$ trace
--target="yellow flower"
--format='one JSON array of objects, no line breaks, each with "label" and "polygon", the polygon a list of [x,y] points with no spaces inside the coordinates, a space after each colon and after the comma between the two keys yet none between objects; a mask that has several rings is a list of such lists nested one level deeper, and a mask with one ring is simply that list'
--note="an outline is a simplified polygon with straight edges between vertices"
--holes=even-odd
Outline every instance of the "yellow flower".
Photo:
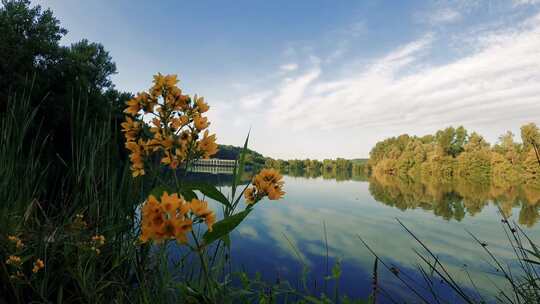
[{"label": "yellow flower", "polygon": [[182,128],[183,126],[181,119],[177,117],[173,117],[171,120],[171,127],[173,130],[177,130]]},{"label": "yellow flower", "polygon": [[92,237],[92,241],[96,243],[100,246],[103,246],[105,243],[105,237],[102,235],[96,235]]},{"label": "yellow flower", "polygon": [[153,76],[154,80],[153,81],[154,85],[153,86],[150,90],[151,95],[155,97],[161,95],[165,81],[165,77],[160,73],[157,74]]},{"label": "yellow flower", "polygon": [[174,222],[175,231],[174,232],[174,236],[179,243],[187,243],[187,232],[191,231],[193,222],[191,219],[176,219]]},{"label": "yellow flower", "polygon": [[202,139],[198,142],[198,148],[202,155],[202,158],[208,158],[218,152],[218,146],[216,143],[216,138],[215,134],[214,134],[210,136],[208,135],[209,133],[207,129],[204,134]]},{"label": "yellow flower", "polygon": [[285,193],[282,189],[282,186],[276,184],[272,184],[268,189],[268,199],[273,200],[277,200],[283,197]]},{"label": "yellow flower", "polygon": [[136,140],[137,137],[140,130],[140,123],[137,121],[130,118],[130,117],[126,116],[126,121],[122,123],[121,122],[122,129],[123,127],[122,132],[124,132],[125,133],[125,137],[127,141],[132,141]]},{"label": "yellow flower", "polygon": [[168,87],[175,87],[178,82],[177,77],[177,75],[173,74],[172,75],[168,75],[164,77],[164,85]]},{"label": "yellow flower", "polygon": [[207,118],[200,115],[196,115],[193,119],[195,128],[200,131],[208,127],[209,124]]},{"label": "yellow flower", "polygon": [[165,165],[170,165],[168,166],[172,169],[176,169],[178,166],[178,160],[176,159],[176,155],[170,153],[172,152],[168,151],[165,151],[165,156],[161,159],[161,163]]},{"label": "yellow flower", "polygon": [[191,202],[191,210],[193,214],[204,219],[209,231],[212,231],[212,227],[215,222],[216,218],[214,212],[210,209],[208,207],[208,203],[205,201],[199,200],[194,198]]},{"label": "yellow flower", "polygon": [[189,107],[190,97],[187,95],[181,95],[177,97],[177,98],[174,105],[174,110],[179,111],[184,111],[188,109]]},{"label": "yellow flower", "polygon": [[252,187],[245,189],[244,195],[246,202],[248,205],[254,203],[256,199],[256,189]]},{"label": "yellow flower", "polygon": [[165,191],[161,197],[161,203],[152,195],[149,196],[142,209],[142,223],[140,239],[143,243],[149,240],[153,240],[159,243],[168,239],[176,239],[179,243],[183,243],[187,242],[187,232],[191,231],[192,227],[192,220],[186,217],[190,209],[190,204],[184,201],[184,199],[176,193],[170,195]]},{"label": "yellow flower", "polygon": [[190,141],[191,141],[191,136],[190,132],[186,130],[181,133],[179,138],[180,142],[186,143]]},{"label": "yellow flower", "polygon": [[24,246],[24,244],[21,239],[16,236],[10,235],[9,237],[8,235],[8,240],[12,242],[16,243],[16,248],[19,250],[23,248]]},{"label": "yellow flower", "polygon": [[33,273],[37,273],[37,272],[45,267],[45,265],[43,261],[44,260],[42,260],[38,258],[34,264],[34,266],[32,270]]},{"label": "yellow flower", "polygon": [[[208,158],[217,152],[216,137],[205,132],[203,137],[198,133],[204,130],[210,125],[207,117],[201,115],[210,109],[203,97],[183,95],[181,89],[177,86],[178,80],[176,75],[164,75],[157,73],[153,78],[153,86],[146,92],[138,93],[136,97],[128,101],[125,112],[135,117],[126,116],[125,120],[122,124],[122,130],[125,134],[126,142],[126,147],[130,152],[129,156],[131,164],[132,177],[137,177],[145,174],[145,165],[146,159],[152,157],[154,153],[160,153],[161,164],[175,169],[187,160],[194,160],[199,157]],[[152,123],[145,118],[152,116]],[[144,112],[144,118],[140,116]]]},{"label": "yellow flower", "polygon": [[126,142],[126,148],[132,152],[129,157],[132,164],[131,168],[133,177],[135,177],[146,174],[145,173],[144,168],[144,164],[142,156],[142,145],[144,145],[144,142],[140,139],[138,143],[132,141],[128,142]]},{"label": "yellow flower", "polygon": [[165,191],[162,195],[161,200],[161,206],[164,212],[166,212],[168,216],[168,218],[172,219],[177,217],[177,215],[184,216],[186,212],[182,213],[182,210],[180,210],[184,202],[183,198],[179,197],[177,193],[172,193],[174,194],[170,195],[166,192]]},{"label": "yellow flower", "polygon": [[167,136],[161,140],[161,145],[162,145],[164,149],[168,149],[172,148],[174,141],[173,137],[171,136]]},{"label": "yellow flower", "polygon": [[209,108],[208,104],[204,102],[204,98],[202,97],[198,98],[196,98],[196,105],[199,113],[204,113],[208,111],[209,109]]},{"label": "yellow flower", "polygon": [[11,256],[10,255],[6,261],[6,264],[11,265],[17,266],[21,265],[22,262],[20,257],[12,255]]},{"label": "yellow flower", "polygon": [[181,115],[179,118],[182,125],[185,125],[189,123],[189,117],[186,115]]},{"label": "yellow flower", "polygon": [[128,106],[124,111],[124,113],[130,114],[133,116],[137,116],[139,111],[141,110],[141,106],[138,99],[137,98],[133,98],[126,102],[127,106]]},{"label": "yellow flower", "polygon": [[[284,183],[281,175],[277,170],[273,169],[264,169],[252,179],[252,183],[255,187],[255,189],[249,191],[255,191],[256,189],[256,194],[250,192],[245,195],[249,195],[249,199],[252,199],[253,202],[267,195],[269,200],[277,200],[281,198],[286,193],[282,190]],[[247,203],[249,203],[248,196],[246,196]]]}]

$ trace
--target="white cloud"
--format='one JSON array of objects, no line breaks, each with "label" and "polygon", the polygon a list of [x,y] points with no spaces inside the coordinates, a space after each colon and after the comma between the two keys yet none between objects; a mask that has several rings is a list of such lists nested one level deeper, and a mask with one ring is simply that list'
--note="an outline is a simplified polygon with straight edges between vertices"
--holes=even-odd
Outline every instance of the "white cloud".
[{"label": "white cloud", "polygon": [[280,69],[284,71],[291,72],[289,71],[294,71],[298,69],[298,64],[294,63],[288,63],[290,64],[285,64],[280,66]]},{"label": "white cloud", "polygon": [[540,0],[513,0],[514,5],[530,5],[539,4],[540,2]]},{"label": "white cloud", "polygon": [[421,133],[452,124],[463,124],[474,127],[486,127],[504,124],[510,127],[537,118],[540,108],[540,14],[504,33],[497,32],[480,40],[473,52],[466,56],[441,65],[425,66],[425,60],[430,54],[434,38],[430,33],[420,39],[399,47],[362,68],[345,75],[331,77],[317,61],[312,67],[287,81],[282,81],[269,91],[267,98],[271,98],[273,105],[266,118],[275,129],[284,124],[298,130],[338,130],[352,129],[373,131],[380,130],[398,130],[409,132]]},{"label": "white cloud", "polygon": [[428,18],[428,22],[433,25],[435,25],[455,22],[461,19],[462,16],[460,12],[454,9],[450,8],[443,8],[438,10],[437,10],[429,14]]},{"label": "white cloud", "polygon": [[272,91],[262,91],[240,98],[240,103],[244,108],[249,109],[253,109],[259,106],[267,99],[272,95]]}]

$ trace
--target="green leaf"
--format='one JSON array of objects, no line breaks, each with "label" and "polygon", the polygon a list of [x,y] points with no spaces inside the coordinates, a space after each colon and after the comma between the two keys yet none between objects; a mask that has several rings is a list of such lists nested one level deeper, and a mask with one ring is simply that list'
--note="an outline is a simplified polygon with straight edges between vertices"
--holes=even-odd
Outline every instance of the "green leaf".
[{"label": "green leaf", "polygon": [[338,279],[341,275],[342,272],[341,267],[341,261],[339,260],[337,260],[332,269],[332,274],[334,278]]},{"label": "green leaf", "polygon": [[245,164],[245,160],[248,148],[249,137],[250,135],[250,131],[249,131],[244,144],[242,152],[241,151],[238,167],[238,171],[236,176],[235,177],[235,185],[239,185],[241,181],[241,178],[244,172]]},{"label": "green leaf", "polygon": [[55,303],[63,303],[63,286],[61,285],[60,284],[57,296],[57,302]]},{"label": "green leaf", "polygon": [[232,231],[240,224],[251,211],[251,209],[247,209],[243,211],[229,217],[227,217],[213,225],[213,231],[208,231],[204,234],[203,239],[205,244],[208,245],[230,233]]},{"label": "green leaf", "polygon": [[154,136],[154,134],[150,131],[150,127],[145,124],[143,124],[142,131],[143,135],[148,138],[153,138]]},{"label": "green leaf", "polygon": [[231,242],[229,234],[224,235],[221,239],[224,243],[227,248],[230,248],[231,244]]},{"label": "green leaf", "polygon": [[319,304],[324,304],[324,302],[313,296],[306,296],[305,295],[304,300],[308,301],[308,303]]},{"label": "green leaf", "polygon": [[539,265],[540,265],[540,262],[539,261],[535,261],[530,259],[524,259],[522,260],[528,263]]},{"label": "green leaf", "polygon": [[185,188],[180,191],[182,195],[186,201],[191,201],[192,199],[196,199],[198,198],[196,194],[193,190]]},{"label": "green leaf", "polygon": [[204,182],[189,182],[184,184],[184,187],[189,189],[192,190],[198,190],[206,196],[211,198],[212,199],[217,201],[228,207],[230,207],[230,203],[226,197],[214,186],[208,183]]},{"label": "green leaf", "polygon": [[248,131],[248,135],[247,136],[241,153],[238,161],[236,162],[233,173],[232,197],[233,201],[236,193],[237,184],[238,186],[241,182],[241,178],[244,172],[245,162],[245,158],[247,151],[248,142],[249,142],[250,131]]}]

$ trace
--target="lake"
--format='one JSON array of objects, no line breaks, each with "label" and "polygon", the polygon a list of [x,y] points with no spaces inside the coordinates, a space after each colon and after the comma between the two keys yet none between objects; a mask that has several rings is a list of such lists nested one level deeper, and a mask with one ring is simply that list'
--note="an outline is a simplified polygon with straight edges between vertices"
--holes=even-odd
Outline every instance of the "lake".
[{"label": "lake", "polygon": [[[367,297],[371,291],[374,257],[362,243],[360,237],[390,266],[398,269],[402,277],[406,275],[419,282],[423,281],[415,266],[421,261],[413,250],[421,248],[395,219],[399,219],[421,239],[444,263],[460,284],[483,295],[496,294],[496,287],[505,288],[504,281],[487,262],[488,258],[483,247],[476,243],[466,231],[469,231],[482,240],[495,255],[514,265],[513,255],[504,232],[498,207],[512,220],[521,223],[524,230],[536,241],[540,241],[540,228],[536,223],[539,217],[540,189],[499,188],[461,183],[454,185],[430,185],[388,179],[378,180],[374,178],[352,180],[323,177],[284,176],[286,196],[280,201],[263,200],[232,235],[232,261],[235,269],[243,269],[252,274],[259,272],[268,281],[287,280],[296,287],[303,288],[302,275],[307,270],[306,288],[318,294],[326,290],[329,295],[333,294],[335,285],[329,283],[325,286],[324,278],[331,270],[336,261],[341,261],[342,274],[338,285],[340,294],[346,294],[352,297]],[[378,277],[380,289],[378,299],[380,303],[391,303],[391,299],[384,294],[391,294],[394,300],[418,301],[394,276],[379,263]],[[450,295],[449,289],[443,284],[435,284],[439,293]],[[222,186],[223,191],[228,192],[228,186]],[[325,244],[325,226],[328,251]],[[475,284],[470,283],[469,274]]]}]

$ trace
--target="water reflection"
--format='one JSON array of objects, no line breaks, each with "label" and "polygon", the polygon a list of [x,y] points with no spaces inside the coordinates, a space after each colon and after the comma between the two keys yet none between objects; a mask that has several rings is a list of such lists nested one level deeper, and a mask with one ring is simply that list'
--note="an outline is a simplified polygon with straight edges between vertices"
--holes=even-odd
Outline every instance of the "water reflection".
[{"label": "water reflection", "polygon": [[293,169],[289,169],[282,172],[283,174],[295,177],[316,178],[321,177],[324,179],[329,179],[338,181],[346,181],[350,180],[359,181],[368,181],[368,176],[364,171],[346,170],[338,170],[335,168],[333,168],[326,170],[323,168],[317,168],[312,170],[308,170],[297,168]]},{"label": "water reflection", "polygon": [[364,172],[355,172],[351,170],[288,170],[284,174],[294,177],[317,178],[329,179],[339,181],[369,181],[369,191],[375,200],[389,206],[397,208],[403,211],[411,209],[419,209],[432,212],[436,215],[445,219],[461,221],[466,216],[474,216],[482,211],[487,205],[492,204],[499,207],[506,217],[512,216],[515,208],[519,209],[518,220],[521,225],[531,227],[537,223],[540,218],[540,189],[525,185],[516,185],[472,183],[462,179],[449,183],[442,183],[435,180],[424,181],[426,180],[405,179],[395,176],[388,175],[380,176],[373,175],[368,177]]},{"label": "water reflection", "polygon": [[[472,240],[465,230],[470,231],[488,244],[493,253],[505,263],[515,266],[514,256],[502,230],[497,205],[508,216],[527,227],[526,231],[535,241],[539,241],[540,225],[534,225],[539,219],[540,190],[521,186],[497,186],[482,184],[473,184],[460,181],[453,183],[422,182],[391,177],[369,177],[351,172],[326,171],[310,172],[298,171],[288,172],[285,178],[287,194],[283,200],[262,202],[232,236],[232,260],[235,268],[262,273],[265,280],[274,281],[278,277],[294,283],[303,275],[302,262],[310,267],[309,282],[320,281],[309,286],[316,294],[321,292],[321,278],[325,277],[326,249],[322,225],[326,224],[330,259],[330,268],[337,258],[343,259],[343,276],[340,282],[340,291],[354,297],[365,297],[369,294],[373,257],[359,241],[359,235],[386,261],[413,276],[418,275],[415,269],[418,259],[412,248],[418,248],[417,244],[402,230],[394,218],[399,218],[426,243],[454,275],[458,283],[471,288],[469,274],[481,293],[494,295],[493,283],[505,290],[505,280],[492,270],[485,261],[485,251]],[[415,298],[391,274],[380,270],[380,285],[398,298],[415,302]],[[198,177],[202,179],[212,176],[222,187],[222,191],[230,191],[230,175],[206,174]],[[449,293],[444,285],[439,291],[443,293]],[[242,178],[247,183],[251,178],[249,174]],[[291,245],[300,252],[301,260]],[[388,302],[381,299],[380,303]],[[219,210],[217,202],[215,208]]]},{"label": "water reflection", "polygon": [[369,180],[369,190],[374,199],[384,204],[395,207],[401,210],[416,209],[428,210],[445,219],[461,221],[466,215],[474,216],[482,211],[487,205],[492,204],[499,207],[506,217],[512,216],[513,208],[519,208],[518,222],[530,228],[539,220],[540,189],[524,186],[496,186],[488,184],[476,184],[462,180],[452,183],[420,182],[410,179],[403,179],[393,176],[386,175],[384,176],[372,176]]},{"label": "water reflection", "polygon": [[[524,199],[534,198],[534,193],[516,189],[513,195],[502,195],[499,189],[470,189],[471,185],[431,185],[412,183],[404,185],[394,181],[378,181],[371,179],[367,183],[348,180],[327,179],[321,174],[318,178],[290,175],[285,177],[287,196],[280,201],[262,203],[233,235],[233,262],[244,269],[262,272],[270,280],[275,280],[277,275],[291,281],[298,280],[302,273],[301,261],[307,263],[311,270],[310,278],[314,279],[324,277],[325,246],[322,223],[326,223],[331,261],[341,257],[345,262],[344,276],[340,283],[343,292],[352,296],[368,296],[373,257],[362,245],[357,237],[361,236],[387,262],[412,275],[419,274],[414,270],[418,259],[412,248],[419,248],[395,221],[397,216],[428,245],[453,274],[460,284],[471,287],[469,277],[464,271],[464,265],[482,294],[493,294],[493,281],[505,289],[505,282],[484,262],[485,252],[467,235],[467,229],[489,244],[491,251],[505,262],[512,263],[513,253],[506,241],[496,206],[490,200],[508,201],[509,196],[512,202],[505,212],[514,213],[519,208],[519,219],[529,212],[538,212],[537,208]],[[398,298],[407,299],[411,295],[391,274],[380,271],[380,283],[387,291],[394,291]],[[534,238],[538,236],[539,227],[527,231]],[[291,248],[291,244],[301,253],[301,259],[297,258],[297,252]]]}]

